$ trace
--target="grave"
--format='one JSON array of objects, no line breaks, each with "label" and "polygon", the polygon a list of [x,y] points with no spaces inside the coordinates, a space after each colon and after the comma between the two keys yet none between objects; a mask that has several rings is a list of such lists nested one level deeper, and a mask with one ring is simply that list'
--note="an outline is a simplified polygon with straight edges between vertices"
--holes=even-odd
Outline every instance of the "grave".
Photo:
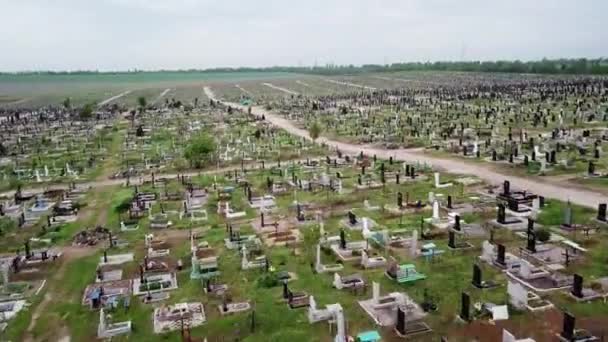
[{"label": "grave", "polygon": [[130,333],[132,328],[131,321],[127,321],[121,322],[110,323],[111,316],[105,314],[103,308],[100,311],[100,315],[98,327],[97,337],[100,339],[112,338],[112,337],[116,336]]},{"label": "grave", "polygon": [[364,217],[358,220],[357,217],[352,210],[350,210],[346,219],[341,220],[341,225],[350,230],[358,230],[360,231],[366,228],[370,230],[376,226],[376,222],[370,218]]},{"label": "grave", "polygon": [[346,289],[351,289],[356,290],[360,288],[365,288],[366,284],[363,278],[360,274],[354,274],[347,276],[341,276],[337,273],[334,273],[334,280],[332,284],[334,288],[339,290]]},{"label": "grave", "polygon": [[550,301],[543,299],[535,293],[527,290],[524,286],[517,282],[509,280],[508,283],[507,290],[509,298],[509,303],[517,309],[522,310],[528,310],[532,312],[535,312],[547,310],[553,308],[554,306]]},{"label": "grave", "polygon": [[251,310],[251,306],[249,302],[246,302],[228,303],[225,302],[217,306],[220,313],[222,316],[229,315],[230,315],[247,311]]},{"label": "grave", "polygon": [[339,259],[346,262],[351,261],[360,260],[362,256],[362,252],[366,249],[367,245],[367,241],[360,241],[346,242],[346,234],[343,228],[340,232],[340,242],[337,244],[333,244],[329,247]]},{"label": "grave", "polygon": [[147,274],[140,269],[140,277],[133,279],[132,291],[134,295],[139,296],[150,296],[148,295],[174,290],[178,288],[177,277],[175,273],[162,273],[162,272],[151,274]]},{"label": "grave", "polygon": [[508,270],[506,273],[509,278],[517,281],[529,289],[538,293],[545,293],[570,288],[573,282],[573,278],[557,271],[552,271],[548,270],[543,267],[538,267],[533,265],[528,261],[520,258],[520,266],[518,270]]},{"label": "grave", "polygon": [[423,334],[432,332],[432,329],[424,322],[419,318],[411,318],[415,315],[412,312],[417,309],[409,305],[404,305],[397,308],[397,313],[396,322],[394,330],[399,337],[404,338],[409,338]]},{"label": "grave", "polygon": [[119,265],[130,262],[134,260],[134,254],[132,253],[128,253],[111,255],[107,255],[107,251],[104,251],[104,255],[100,257],[100,260],[98,264],[99,266],[112,265]]},{"label": "grave", "polygon": [[339,303],[326,305],[325,309],[318,309],[315,300],[311,295],[309,301],[310,303],[308,313],[308,319],[310,324],[322,321],[328,321],[331,325],[332,321],[336,324],[336,334],[334,338],[334,342],[338,342],[347,341],[346,328],[346,324],[342,307]]},{"label": "grave", "polygon": [[507,253],[505,246],[501,244],[495,245],[486,240],[482,244],[482,255],[478,258],[490,265],[497,267],[502,270],[518,270],[520,266],[521,259],[510,253]]},{"label": "grave", "polygon": [[472,283],[473,286],[479,289],[490,289],[498,287],[500,285],[492,281],[483,281],[482,278],[482,271],[480,266],[476,264],[473,264],[473,268]]},{"label": "grave", "polygon": [[318,273],[335,272],[341,271],[344,267],[343,265],[338,263],[334,264],[323,264],[321,261],[321,248],[320,244],[317,244],[316,249],[315,271]]},{"label": "grave", "polygon": [[448,232],[448,248],[453,251],[460,250],[464,250],[469,249],[474,247],[472,244],[467,241],[457,241],[456,236],[458,235],[453,231],[455,230],[451,230],[449,231]]},{"label": "grave", "polygon": [[507,229],[511,231],[522,231],[527,229],[527,225],[525,221],[518,217],[507,217],[506,212],[506,206],[502,203],[498,203],[497,219],[490,221],[491,225],[497,228]]},{"label": "grave", "polygon": [[600,339],[593,335],[589,332],[585,330],[581,329],[575,329],[575,324],[576,320],[574,316],[568,312],[564,312],[563,324],[561,333],[557,334],[559,341],[566,342],[584,342],[599,341]]},{"label": "grave", "polygon": [[81,303],[83,305],[95,309],[102,307],[106,307],[111,308],[115,307],[119,300],[124,300],[129,298],[132,292],[132,280],[119,280],[113,281],[109,280],[109,281],[100,282],[88,285],[84,291]]},{"label": "grave", "polygon": [[154,333],[159,334],[179,330],[184,326],[191,328],[199,326],[206,322],[205,312],[202,303],[196,302],[192,302],[190,303],[180,303],[159,307],[154,310],[153,317]]},{"label": "grave", "polygon": [[601,293],[591,288],[584,288],[583,285],[584,277],[578,274],[574,274],[573,279],[572,289],[569,293],[571,297],[575,299],[578,302],[586,302],[599,299],[607,297],[605,293]]},{"label": "grave", "polygon": [[396,281],[399,283],[403,283],[414,282],[420,280],[426,279],[426,276],[416,271],[416,267],[412,264],[408,264],[398,265],[396,260],[392,260],[388,265],[385,273],[388,278]]},{"label": "grave", "polygon": [[371,299],[357,301],[359,304],[375,323],[380,326],[395,326],[397,322],[397,311],[399,307],[406,306],[409,310],[409,315],[408,320],[415,321],[422,319],[426,314],[415,302],[404,293],[392,292],[385,296],[380,296],[380,284],[373,281],[372,286],[373,293]]},{"label": "grave", "polygon": [[439,172],[435,172],[434,174],[435,188],[439,188],[438,189],[450,187],[454,184],[452,183],[441,183],[440,180],[440,174]]},{"label": "grave", "polygon": [[310,296],[305,292],[293,292],[289,289],[287,281],[283,281],[283,298],[287,303],[291,309],[303,308],[304,307],[309,307],[309,302]]},{"label": "grave", "polygon": [[246,270],[252,269],[263,268],[267,269],[270,267],[269,262],[267,258],[264,254],[259,255],[259,250],[253,250],[251,254],[256,253],[253,260],[249,260],[249,253],[250,253],[245,245],[243,245],[241,251],[241,269]]},{"label": "grave", "polygon": [[364,251],[361,251],[361,266],[366,269],[377,268],[384,267],[387,263],[387,259],[382,256],[375,256],[369,257],[365,249]]}]

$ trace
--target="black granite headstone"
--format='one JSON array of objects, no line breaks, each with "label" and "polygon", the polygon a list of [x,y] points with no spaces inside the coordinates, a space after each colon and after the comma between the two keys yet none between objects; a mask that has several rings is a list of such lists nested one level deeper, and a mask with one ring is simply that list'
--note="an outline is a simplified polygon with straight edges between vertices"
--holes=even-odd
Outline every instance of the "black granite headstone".
[{"label": "black granite headstone", "polygon": [[570,314],[571,313],[564,312],[563,327],[561,334],[560,334],[562,338],[566,339],[568,341],[573,341],[574,337],[575,329],[575,317]]},{"label": "black granite headstone", "polygon": [[468,322],[470,319],[470,297],[467,293],[463,292],[462,291],[461,298],[461,308],[459,317],[463,320]]},{"label": "black granite headstone", "polygon": [[574,274],[573,278],[574,278],[571,294],[578,298],[583,298],[583,278],[582,276],[578,274]]},{"label": "black granite headstone", "polygon": [[473,286],[477,287],[478,288],[482,288],[482,273],[481,269],[478,264],[473,264],[473,271],[472,282]]},{"label": "black granite headstone", "polygon": [[504,245],[500,244],[498,244],[497,247],[497,253],[496,262],[500,265],[506,265],[505,259],[506,249]]},{"label": "black granite headstone", "polygon": [[597,220],[604,222],[606,222],[606,221],[607,203],[601,203],[598,205],[598,209]]}]

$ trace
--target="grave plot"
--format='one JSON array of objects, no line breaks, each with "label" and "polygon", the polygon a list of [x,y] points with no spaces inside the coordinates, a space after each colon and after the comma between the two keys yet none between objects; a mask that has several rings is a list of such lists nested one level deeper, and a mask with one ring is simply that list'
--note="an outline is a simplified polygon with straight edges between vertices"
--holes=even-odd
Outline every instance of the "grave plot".
[{"label": "grave plot", "polygon": [[205,311],[202,303],[194,302],[189,303],[180,303],[172,305],[164,306],[155,309],[153,316],[154,330],[156,334],[168,332],[181,329],[184,324],[190,327],[195,327],[205,323],[206,319]]},{"label": "grave plot", "polygon": [[359,304],[364,311],[371,317],[375,324],[382,326],[396,326],[398,322],[397,313],[400,308],[407,306],[409,315],[408,320],[415,321],[422,319],[425,315],[422,309],[405,294],[397,292],[393,292],[383,296],[380,295],[380,285],[377,283],[372,283],[373,293],[371,299],[359,301]]},{"label": "grave plot", "polygon": [[196,244],[194,239],[191,235],[191,249],[192,253],[191,264],[191,270],[190,279],[208,279],[216,277],[220,275],[218,260],[215,249],[209,247],[209,244],[205,241]]}]

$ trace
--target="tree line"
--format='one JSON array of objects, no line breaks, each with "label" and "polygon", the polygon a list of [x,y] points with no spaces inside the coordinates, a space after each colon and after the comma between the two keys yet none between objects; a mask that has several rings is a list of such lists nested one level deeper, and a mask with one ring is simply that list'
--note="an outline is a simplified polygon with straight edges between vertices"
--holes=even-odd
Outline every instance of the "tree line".
[{"label": "tree line", "polygon": [[140,73],[227,73],[250,72],[280,72],[325,75],[358,74],[372,72],[417,71],[442,71],[465,72],[491,72],[545,74],[582,74],[603,75],[608,74],[608,58],[589,59],[581,58],[579,59],[545,59],[534,61],[447,61],[425,62],[411,62],[387,64],[344,65],[329,64],[324,66],[304,67],[279,66],[259,68],[248,67],[176,70],[141,71],[115,71],[111,72],[99,71],[46,71],[32,72],[0,73],[0,75],[90,75],[101,74],[118,75]]}]

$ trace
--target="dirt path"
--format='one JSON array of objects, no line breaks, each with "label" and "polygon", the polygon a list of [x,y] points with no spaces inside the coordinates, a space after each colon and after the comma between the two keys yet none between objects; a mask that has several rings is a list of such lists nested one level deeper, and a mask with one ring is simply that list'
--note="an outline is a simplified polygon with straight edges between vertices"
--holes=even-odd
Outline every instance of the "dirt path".
[{"label": "dirt path", "polygon": [[285,93],[296,96],[299,95],[298,93],[285,88],[274,85],[270,83],[262,83],[262,85],[266,86],[273,89],[278,90]]},{"label": "dirt path", "polygon": [[[510,180],[512,188],[523,189],[540,194],[548,198],[558,199],[562,201],[570,201],[576,204],[596,209],[599,203],[604,203],[608,201],[608,197],[599,192],[581,189],[577,185],[563,180],[553,181],[551,179],[541,180],[535,177],[524,177],[508,175],[483,164],[471,163],[459,160],[446,159],[428,156],[422,152],[405,149],[389,150],[366,146],[345,143],[321,137],[316,141],[350,154],[357,154],[361,152],[368,155],[376,155],[381,158],[386,159],[392,157],[397,160],[412,162],[416,161],[429,164],[436,168],[452,173],[474,175],[492,184],[500,184],[505,180]],[[267,121],[295,135],[310,139],[307,131],[297,127],[291,122],[260,107],[252,107],[251,111],[252,115],[264,115]],[[205,93],[210,99],[218,101],[210,87],[204,87]],[[235,108],[246,110],[244,106],[234,103],[224,103]]]},{"label": "dirt path", "polygon": [[359,88],[373,91],[378,89],[376,88],[363,85],[346,82],[343,82],[330,79],[324,79],[325,81],[336,84],[341,85],[357,88]]},{"label": "dirt path", "polygon": [[253,94],[249,91],[245,89],[239,85],[237,85],[239,84],[235,85],[236,88],[240,90],[244,93],[250,96],[253,96]]},{"label": "dirt path", "polygon": [[308,84],[300,80],[298,80],[294,81],[298,84],[299,84],[306,87],[310,88],[312,87]]},{"label": "dirt path", "polygon": [[109,98],[98,103],[98,106],[102,106],[120,98],[131,93],[131,90],[129,90],[124,92]]},{"label": "dirt path", "polygon": [[171,89],[170,88],[166,88],[157,98],[156,97],[152,103],[153,105],[157,103],[159,101],[171,91]]}]

